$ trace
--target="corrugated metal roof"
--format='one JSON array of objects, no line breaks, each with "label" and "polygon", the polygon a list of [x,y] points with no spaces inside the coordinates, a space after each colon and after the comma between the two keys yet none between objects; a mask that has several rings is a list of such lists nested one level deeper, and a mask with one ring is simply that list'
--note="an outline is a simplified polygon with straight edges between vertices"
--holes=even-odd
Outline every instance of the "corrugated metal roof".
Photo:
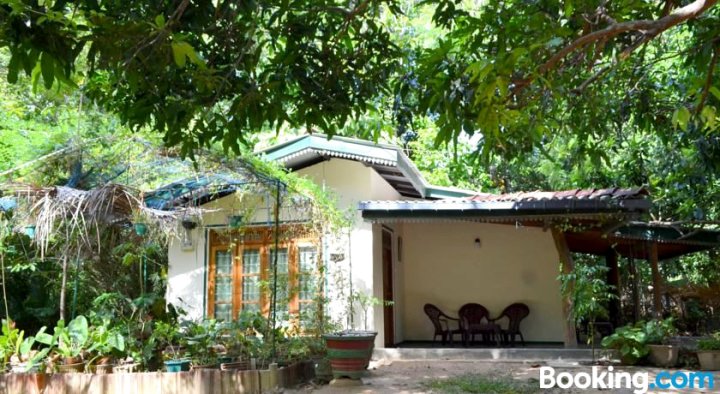
[{"label": "corrugated metal roof", "polygon": [[643,199],[650,194],[644,187],[638,187],[634,188],[616,188],[594,189],[575,189],[560,191],[543,191],[521,192],[502,194],[479,194],[464,199],[471,201],[486,202],[512,202],[535,201],[564,200],[605,200],[612,199],[616,200],[631,199]]},{"label": "corrugated metal roof", "polygon": [[335,136],[330,139],[326,136],[319,134],[302,136],[259,152],[257,152],[270,160],[278,161],[288,168],[294,171],[307,167],[332,158],[351,160],[363,163],[373,169],[404,197],[415,198],[433,199],[451,197],[464,197],[472,195],[472,191],[446,187],[440,187],[428,184],[414,164],[400,148],[393,145],[379,144],[368,141],[345,137]]}]

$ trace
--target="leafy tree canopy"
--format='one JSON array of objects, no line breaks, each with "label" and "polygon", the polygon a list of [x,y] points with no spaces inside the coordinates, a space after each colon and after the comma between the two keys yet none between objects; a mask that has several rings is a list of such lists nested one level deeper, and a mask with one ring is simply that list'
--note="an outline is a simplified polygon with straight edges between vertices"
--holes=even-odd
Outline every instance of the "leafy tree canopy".
[{"label": "leafy tree canopy", "polygon": [[[580,144],[591,150],[595,141],[621,131],[623,127],[641,127],[666,136],[674,132],[715,131],[720,94],[715,73],[719,48],[720,18],[716,0],[664,1],[617,0],[509,1],[429,0],[421,2],[394,0],[289,0],[236,2],[224,0],[77,0],[0,0],[0,46],[11,48],[8,78],[13,83],[24,70],[35,85],[80,84],[87,95],[119,114],[123,122],[133,127],[149,126],[164,133],[166,144],[183,146],[186,155],[198,147],[221,141],[226,150],[235,150],[250,134],[267,128],[302,127],[334,134],[379,105],[387,105],[391,87],[396,131],[405,133],[414,116],[430,116],[438,126],[437,142],[453,142],[463,133],[481,135],[481,154],[512,154],[529,150],[561,132],[580,136]],[[431,8],[437,34],[407,41],[391,22],[420,8]]]},{"label": "leafy tree canopy", "polygon": [[223,1],[201,0],[73,1],[61,0],[1,0],[0,5],[0,47],[10,47],[8,81],[15,82],[22,71],[31,77],[35,86],[42,82],[47,89],[59,84],[75,85],[79,82],[86,94],[119,114],[122,121],[132,127],[149,126],[164,133],[167,145],[182,145],[186,155],[198,147],[221,141],[226,149],[236,151],[249,133],[286,124],[318,128],[330,133],[356,112],[364,110],[370,97],[385,88],[396,59],[394,46],[388,34],[376,19],[384,5],[393,10],[393,2],[366,0],[355,4],[334,0]]}]

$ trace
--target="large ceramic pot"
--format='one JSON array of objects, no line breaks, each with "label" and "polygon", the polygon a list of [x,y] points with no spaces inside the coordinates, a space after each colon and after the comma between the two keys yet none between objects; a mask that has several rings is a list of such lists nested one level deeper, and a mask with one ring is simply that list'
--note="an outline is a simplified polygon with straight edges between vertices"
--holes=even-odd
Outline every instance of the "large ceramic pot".
[{"label": "large ceramic pot", "polygon": [[655,366],[667,368],[676,366],[678,361],[679,350],[680,350],[679,346],[667,345],[648,345],[649,349],[648,359]]},{"label": "large ceramic pot", "polygon": [[345,331],[332,334],[327,334],[323,335],[327,345],[327,351],[334,378],[345,378],[358,379],[362,377],[369,364],[370,359],[374,348],[374,342],[377,332],[369,331]]},{"label": "large ceramic pot", "polygon": [[700,365],[700,370],[709,370],[713,371],[720,370],[720,350],[698,350],[697,354]]}]

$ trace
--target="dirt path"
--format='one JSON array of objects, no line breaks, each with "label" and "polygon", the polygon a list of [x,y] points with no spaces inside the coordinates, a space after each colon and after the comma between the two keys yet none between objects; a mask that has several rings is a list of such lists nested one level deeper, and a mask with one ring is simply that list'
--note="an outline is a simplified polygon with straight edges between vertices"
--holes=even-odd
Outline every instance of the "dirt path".
[{"label": "dirt path", "polygon": [[[397,361],[390,363],[381,363],[376,368],[369,371],[367,377],[363,379],[364,385],[353,387],[314,386],[310,385],[290,392],[297,393],[424,393],[441,392],[432,390],[427,385],[429,381],[467,375],[480,375],[488,377],[507,377],[534,387],[541,393],[586,394],[612,393],[627,394],[633,393],[633,389],[606,389],[602,390],[592,389],[561,389],[557,388],[544,390],[539,388],[540,365],[510,362],[464,361]],[[647,393],[720,393],[720,375],[716,373],[716,386],[714,390],[704,389],[674,391],[670,390],[656,391],[651,390]],[[552,365],[557,373],[564,372],[589,372],[591,367],[568,364]],[[651,368],[616,368],[615,371],[627,371],[631,373],[638,371],[648,371],[652,380],[659,370]]]}]

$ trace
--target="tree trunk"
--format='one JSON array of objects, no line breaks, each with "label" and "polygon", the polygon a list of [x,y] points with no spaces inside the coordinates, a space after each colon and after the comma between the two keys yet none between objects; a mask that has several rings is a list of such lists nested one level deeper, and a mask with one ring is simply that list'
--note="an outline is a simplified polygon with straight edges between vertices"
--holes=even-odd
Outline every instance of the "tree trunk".
[{"label": "tree trunk", "polygon": [[621,313],[620,290],[620,274],[618,264],[618,259],[615,250],[611,249],[606,252],[606,264],[609,269],[607,273],[607,283],[614,287],[610,290],[614,297],[608,303],[608,313],[610,320],[614,327],[617,327],[621,325]]},{"label": "tree trunk", "polygon": [[659,271],[657,243],[652,243],[650,247],[649,259],[652,271],[653,289],[653,313],[655,318],[660,319],[662,318],[662,278]]},{"label": "tree trunk", "polygon": [[62,270],[62,279],[60,293],[59,312],[59,316],[60,320],[64,320],[65,316],[65,304],[67,281],[67,274],[68,266],[67,257],[63,255]]}]

